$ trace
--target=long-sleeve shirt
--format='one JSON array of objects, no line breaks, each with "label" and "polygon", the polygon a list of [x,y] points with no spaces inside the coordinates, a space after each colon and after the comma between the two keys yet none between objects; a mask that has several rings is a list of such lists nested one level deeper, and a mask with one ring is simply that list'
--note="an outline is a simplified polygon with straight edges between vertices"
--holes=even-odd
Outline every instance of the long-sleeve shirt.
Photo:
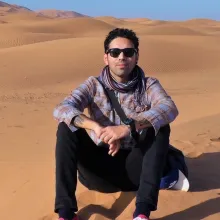
[{"label": "long-sleeve shirt", "polygon": [[[71,122],[74,117],[83,114],[84,110],[88,108],[88,113],[91,119],[97,122],[104,127],[123,124],[115,111],[112,108],[109,100],[106,95],[103,87],[97,79],[93,76],[91,76],[75,89],[71,93],[69,96],[65,97],[63,101],[55,107],[53,114],[54,118],[59,122],[65,122],[73,133],[75,131],[79,128],[74,126]],[[134,92],[122,93],[117,93],[118,100],[127,117],[132,118],[136,121],[141,121],[146,120],[151,123],[155,131],[155,136],[161,127],[171,123],[179,115],[178,110],[174,102],[162,86],[157,78],[150,77],[146,77],[146,91],[144,95],[145,103],[140,106],[135,106],[134,97]],[[121,148],[131,148],[135,142],[130,135],[120,140]],[[88,133],[93,141],[98,145],[102,141],[96,137],[95,131],[91,130]]]}]

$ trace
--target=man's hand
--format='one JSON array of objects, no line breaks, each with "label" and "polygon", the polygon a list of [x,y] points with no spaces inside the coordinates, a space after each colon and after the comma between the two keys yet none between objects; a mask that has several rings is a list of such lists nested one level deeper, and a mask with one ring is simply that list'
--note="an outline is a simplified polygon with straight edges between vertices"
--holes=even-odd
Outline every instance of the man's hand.
[{"label": "man's hand", "polygon": [[109,150],[108,154],[112,156],[113,156],[119,151],[120,147],[120,139],[130,134],[130,129],[126,126],[122,125],[118,126],[111,126],[105,127],[105,128],[97,124],[96,125],[93,129],[99,139],[100,139],[105,143],[109,144]]},{"label": "man's hand", "polygon": [[128,126],[124,125],[120,125],[118,126],[108,126],[104,128],[102,128],[100,133],[98,137],[99,138],[104,142],[109,144],[110,145],[114,143],[116,141],[129,135],[130,134],[130,130]]},{"label": "man's hand", "polygon": [[118,140],[116,141],[111,144],[110,145],[108,154],[112,156],[116,156],[114,155],[119,151],[120,147],[120,141]]}]

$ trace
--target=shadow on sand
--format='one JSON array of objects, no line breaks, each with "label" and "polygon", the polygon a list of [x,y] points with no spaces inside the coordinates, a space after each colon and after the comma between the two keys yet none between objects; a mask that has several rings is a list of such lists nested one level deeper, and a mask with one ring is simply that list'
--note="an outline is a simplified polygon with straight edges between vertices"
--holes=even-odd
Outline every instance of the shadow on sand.
[{"label": "shadow on sand", "polygon": [[[189,170],[189,179],[191,186],[190,192],[199,192],[211,190],[220,189],[220,153],[216,152],[217,153],[205,153],[194,159],[188,158],[186,160]],[[220,213],[220,197],[218,198],[211,199],[199,204],[191,207],[183,211],[171,214],[157,220],[191,220],[200,220],[208,216],[213,214]],[[94,214],[99,214],[109,219],[116,219],[126,208],[130,203],[135,196],[135,192],[122,192],[119,198],[115,202],[110,209],[108,209],[102,206],[92,204],[85,207],[78,212],[80,216],[84,219],[89,219],[90,216]]]},{"label": "shadow on sand", "polygon": [[192,192],[199,192],[217,189],[220,189],[220,152],[215,152],[213,153],[204,153],[198,157],[193,159],[189,158],[186,159],[189,169],[189,180],[191,185],[190,190]]},{"label": "shadow on sand", "polygon": [[[135,196],[135,192],[121,192],[121,193],[118,199],[116,199],[116,200],[110,209],[108,209],[102,206],[98,205],[91,204],[83,208],[78,212],[79,216],[83,219],[88,219],[94,214],[99,214],[109,219],[116,219],[127,207],[134,198]],[[97,220],[97,218],[95,219]]]},{"label": "shadow on sand", "polygon": [[168,215],[168,216],[162,218],[158,218],[155,220],[200,220],[212,215],[219,213],[219,220],[220,218],[220,197],[218,198],[214,198],[199,204],[191,207],[183,211]]}]

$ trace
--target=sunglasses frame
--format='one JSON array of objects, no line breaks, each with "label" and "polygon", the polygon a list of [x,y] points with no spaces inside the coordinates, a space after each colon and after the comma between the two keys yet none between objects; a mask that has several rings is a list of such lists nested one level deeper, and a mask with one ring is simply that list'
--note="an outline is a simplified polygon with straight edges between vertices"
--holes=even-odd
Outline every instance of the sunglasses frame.
[{"label": "sunglasses frame", "polygon": [[[124,55],[125,56],[129,58],[133,57],[136,52],[137,55],[137,50],[134,48],[126,48],[122,49],[118,48],[111,48],[107,50],[106,53],[106,54],[110,54],[110,56],[114,58],[118,58],[121,53],[122,51]],[[126,56],[126,55],[125,51],[128,49],[131,49],[133,52],[132,56]],[[121,52],[116,56],[112,56],[111,52],[113,52],[113,50],[117,50]]]}]

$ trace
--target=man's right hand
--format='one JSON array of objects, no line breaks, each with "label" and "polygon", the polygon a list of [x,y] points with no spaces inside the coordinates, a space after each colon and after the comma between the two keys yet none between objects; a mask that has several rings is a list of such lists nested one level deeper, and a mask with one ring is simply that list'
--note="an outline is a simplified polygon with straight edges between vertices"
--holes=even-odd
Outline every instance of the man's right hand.
[{"label": "man's right hand", "polygon": [[121,141],[117,140],[115,141],[111,144],[110,145],[108,154],[112,156],[116,156],[114,155],[119,151],[120,147],[120,142]]},{"label": "man's right hand", "polygon": [[[72,123],[77,127],[86,129],[93,130],[98,138],[99,137],[100,137],[103,132],[104,127],[99,125],[99,124],[86,116],[82,114],[75,117]],[[109,155],[110,155],[114,156],[118,151],[120,147],[120,143],[119,140],[115,140],[110,143],[109,144]],[[107,140],[102,140],[103,142],[108,144]],[[109,139],[108,140],[109,142]]]},{"label": "man's right hand", "polygon": [[[108,154],[112,156],[113,156],[119,151],[120,147],[120,142],[119,140],[115,140],[113,143],[109,144],[109,150]],[[104,128],[105,127],[103,127],[98,124],[94,126],[94,129],[93,129],[97,137],[100,137],[101,134]],[[108,144],[108,143],[103,140],[103,142]]]}]

